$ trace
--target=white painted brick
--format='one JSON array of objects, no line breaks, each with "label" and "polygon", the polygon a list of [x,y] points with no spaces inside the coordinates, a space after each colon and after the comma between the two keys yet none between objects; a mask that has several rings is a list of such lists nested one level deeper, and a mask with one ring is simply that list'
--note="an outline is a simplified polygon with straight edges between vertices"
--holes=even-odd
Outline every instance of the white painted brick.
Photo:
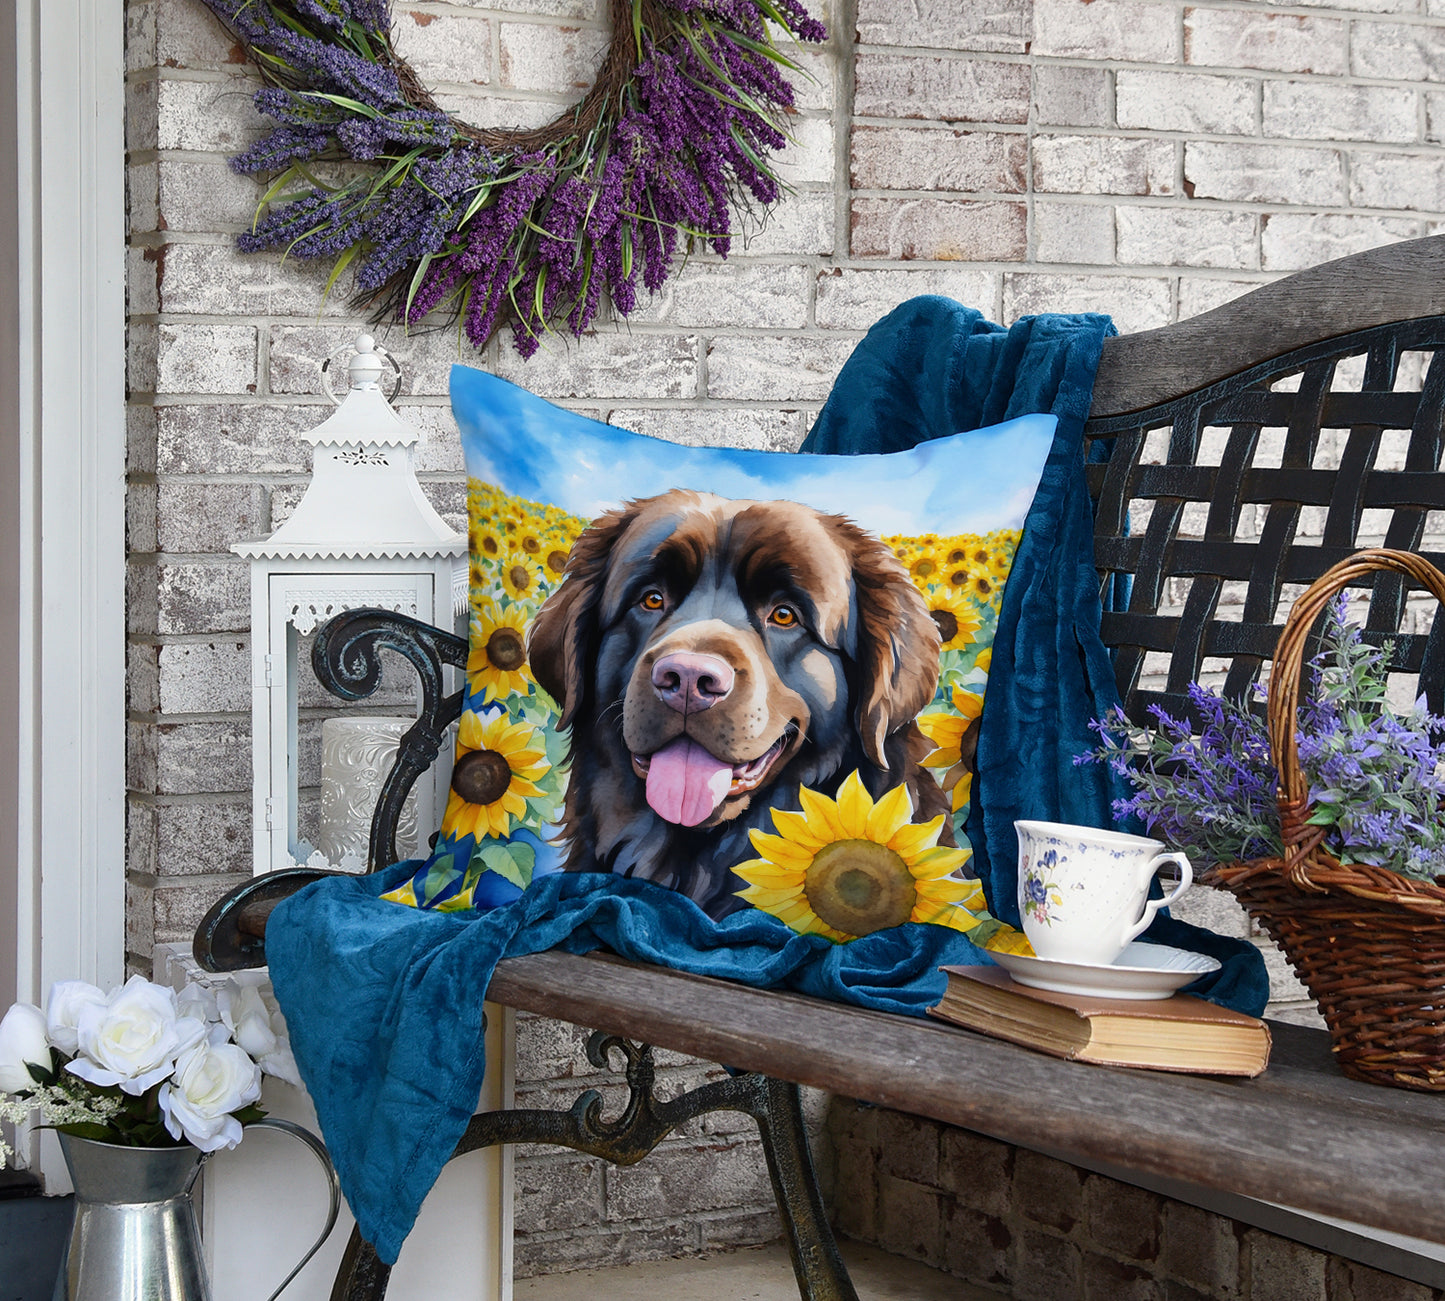
[{"label": "white painted brick", "polygon": [[[323,287],[330,268],[323,262],[289,259],[283,264],[279,253],[243,254],[230,242],[224,244],[172,243],[147,251],[159,297],[159,310],[174,314],[304,315],[313,317],[322,314]],[[324,309],[328,316],[345,312],[344,285],[334,289]]]},{"label": "white painted brick", "polygon": [[[344,362],[343,352],[352,348],[356,331],[346,325],[271,326],[269,354],[269,390],[276,394],[323,395],[327,390],[327,377],[321,370],[322,364],[331,358],[332,367]],[[381,341],[388,349],[400,352],[395,343],[383,335]]]},{"label": "white painted brick", "polygon": [[698,340],[694,337],[657,336],[599,331],[576,341],[568,337],[548,340],[530,361],[524,361],[513,348],[510,330],[501,333],[497,373],[545,398],[691,398],[697,395]]},{"label": "white painted brick", "polygon": [[156,59],[158,66],[165,68],[187,67],[201,69],[212,69],[245,63],[245,57],[240,45],[226,28],[202,5],[183,0],[156,0]]},{"label": "white painted brick", "polygon": [[236,394],[256,391],[257,330],[248,325],[162,324],[158,329],[155,391],[159,393],[189,393]]},{"label": "white painted brick", "polygon": [[1347,72],[1348,56],[1348,24],[1341,19],[1267,12],[1256,7],[1236,9],[1190,8],[1184,12],[1184,61],[1189,64],[1227,68],[1256,68],[1277,71],[1337,75]]},{"label": "white painted brick", "polygon": [[197,483],[186,479],[163,479],[157,487],[158,527],[156,549],[165,552],[198,553],[226,553],[234,542],[258,538],[267,535],[264,489],[256,483],[226,484]]},{"label": "white painted brick", "polygon": [[156,6],[153,0],[130,0],[125,6],[125,49],[127,74],[155,67],[157,42]]},{"label": "white painted brick", "polygon": [[522,91],[505,94],[484,94],[458,90],[440,90],[433,96],[441,108],[463,123],[483,129],[534,129],[550,122],[566,110],[565,100],[551,98],[539,98]]},{"label": "white painted brick", "polygon": [[1004,322],[1009,323],[1024,316],[1045,313],[1101,312],[1111,315],[1120,332],[1131,333],[1160,327],[1170,322],[1171,292],[1169,279],[1159,277],[1073,275],[1061,273],[1011,272],[1004,275]]},{"label": "white painted brick", "polygon": [[987,318],[995,315],[1000,282],[998,273],[966,266],[946,267],[921,267],[906,269],[871,269],[835,268],[818,273],[815,315],[818,326],[828,329],[866,330],[903,301],[922,295],[942,295],[981,311]]},{"label": "white painted brick", "polygon": [[163,561],[157,564],[154,571],[157,610],[155,631],[164,634],[180,634],[246,631],[250,620],[250,593],[249,566],[244,563],[204,563]]},{"label": "white painted brick", "polygon": [[1178,10],[1173,6],[1141,0],[1035,0],[1033,54],[1037,56],[1055,56],[1165,63],[1178,62],[1180,47]]},{"label": "white painted brick", "polygon": [[1339,85],[1317,82],[1266,81],[1263,88],[1263,135],[1312,140],[1355,140],[1380,143],[1414,141],[1418,135],[1418,95],[1414,90],[1377,86]]},{"label": "white painted brick", "polygon": [[222,82],[198,81],[163,78],[157,84],[157,132],[156,147],[161,149],[233,153],[241,152],[275,124],[255,109],[252,97],[259,84],[249,78],[229,77]]},{"label": "white painted brick", "polygon": [[708,349],[709,397],[726,400],[791,401],[822,401],[827,397],[837,373],[856,344],[851,338],[808,336],[715,337]]},{"label": "white painted brick", "polygon": [[[1421,8],[1420,0],[1348,0],[1343,4],[1338,0],[1267,0],[1267,3],[1292,8],[1319,8],[1339,10],[1345,9],[1352,13],[1391,14],[1401,13],[1416,14]],[[1438,0],[1425,0],[1425,12],[1430,13]]]},{"label": "white painted brick", "polygon": [[1255,106],[1260,84],[1252,78],[1121,68],[1116,75],[1116,110],[1120,127],[1216,134],[1252,134],[1255,130]]},{"label": "white painted brick", "polygon": [[[855,69],[854,113],[863,116],[1022,124],[1029,118],[1029,65],[961,57],[858,53]],[[1047,70],[1041,66],[1034,74],[1039,77]],[[1046,71],[1071,72],[1075,69],[1050,69]]]},{"label": "white painted brick", "polygon": [[1117,212],[1117,253],[1120,263],[1136,265],[1177,265],[1242,269],[1255,269],[1259,266],[1258,219],[1254,214],[1183,207],[1118,207]]},{"label": "white painted brick", "polygon": [[157,492],[155,483],[132,483],[127,485],[125,491],[125,544],[128,552],[151,553],[156,549],[157,525]]},{"label": "white painted brick", "polygon": [[157,162],[148,162],[127,167],[127,222],[130,233],[150,233],[159,228],[159,170]]},{"label": "white painted brick", "polygon": [[825,255],[834,252],[835,238],[836,206],[832,189],[820,191],[802,191],[789,196],[771,211],[761,229],[755,229],[741,217],[737,218],[733,251],[758,256],[789,255]]},{"label": "white painted brick", "polygon": [[1352,157],[1350,191],[1351,205],[1362,207],[1415,210],[1437,214],[1445,212],[1445,158],[1438,154],[1375,154],[1361,153]]},{"label": "white painted brick", "polygon": [[153,409],[155,428],[155,467],[160,473],[187,474],[210,473],[245,474],[271,474],[308,471],[311,464],[311,447],[300,440],[299,433],[320,424],[334,409],[330,404],[294,407],[257,403],[253,404],[165,405]]},{"label": "white painted brick", "polygon": [[807,324],[809,291],[814,277],[807,266],[794,264],[696,263],[690,263],[653,298],[632,314],[633,322],[665,323],[681,327],[729,327],[801,328]]},{"label": "white painted brick", "polygon": [[1102,136],[1037,136],[1034,138],[1034,188],[1037,193],[1071,193],[1128,195],[1167,195],[1175,193],[1175,147],[1173,141]]},{"label": "white painted brick", "polygon": [[1426,112],[1426,123],[1425,138],[1428,142],[1436,144],[1445,143],[1445,91],[1427,91],[1424,97]]},{"label": "white painted brick", "polygon": [[606,7],[601,0],[449,0],[454,4],[465,5],[487,10],[520,14],[597,21],[605,21]]},{"label": "white painted brick", "polygon": [[1193,184],[1193,196],[1246,202],[1291,203],[1306,205],[1339,205],[1345,202],[1344,166],[1340,154],[1334,150],[1259,144],[1194,141],[1186,142],[1184,171],[1186,186]]},{"label": "white painted brick", "polygon": [[784,452],[796,451],[811,421],[811,413],[798,410],[780,410],[748,406],[662,409],[615,408],[607,413],[607,423],[642,434],[689,446],[735,447]]},{"label": "white painted brick", "polygon": [[609,42],[608,33],[594,28],[558,27],[535,24],[503,22],[500,27],[499,46],[500,55],[499,84],[506,88],[557,94],[584,93],[593,85]]},{"label": "white painted brick", "polygon": [[1110,126],[1114,124],[1115,96],[1113,76],[1105,69],[1040,63],[1034,69],[1034,98],[1037,122],[1044,125],[1083,126]]},{"label": "white painted brick", "polygon": [[485,85],[492,81],[491,23],[485,18],[463,13],[436,13],[397,9],[392,15],[392,41],[397,52],[411,64],[425,84],[448,83]]},{"label": "white painted brick", "polygon": [[852,141],[852,182],[855,189],[889,189],[1011,193],[1022,193],[1026,187],[1027,138],[1023,134],[968,130],[943,130],[924,128],[885,128],[861,126],[854,129]]},{"label": "white painted brick", "polygon": [[835,172],[835,138],[831,119],[823,117],[795,117],[789,119],[786,125],[791,138],[783,149],[772,156],[775,173],[785,186],[831,182]]},{"label": "white painted brick", "polygon": [[1070,204],[1037,200],[1034,205],[1035,261],[1042,263],[1112,264],[1115,260],[1115,229],[1113,208],[1105,205]]},{"label": "white painted brick", "polygon": [[156,470],[156,434],[157,426],[155,410],[149,403],[143,399],[128,404],[126,408],[126,469],[129,474],[153,474]]},{"label": "white painted brick", "polygon": [[156,390],[157,344],[158,330],[157,326],[132,320],[128,325],[126,336],[126,386],[131,395],[152,393]]},{"label": "white painted brick", "polygon": [[1030,47],[1030,6],[1027,0],[951,0],[946,4],[900,4],[893,0],[859,0],[857,12],[858,42],[864,45],[899,46],[991,52],[1026,53]]},{"label": "white painted brick", "polygon": [[233,637],[198,643],[192,642],[160,646],[158,654],[158,697],[160,710],[165,714],[189,713],[250,712],[252,694],[251,657],[248,640]]},{"label": "white painted brick", "polygon": [[128,83],[125,94],[126,136],[127,148],[133,151],[154,148],[158,133],[157,120],[158,91],[156,81],[147,80]]},{"label": "white painted brick", "polygon": [[1207,278],[1200,276],[1182,275],[1179,280],[1179,300],[1178,317],[1182,320],[1214,309],[1260,287],[1256,282],[1219,278]]},{"label": "white painted brick", "polygon": [[157,279],[157,256],[160,250],[139,246],[130,246],[126,252],[127,269],[126,275],[127,309],[130,315],[150,315],[159,311],[159,303]]},{"label": "white painted brick", "polygon": [[961,261],[1020,261],[1026,254],[1026,207],[1023,203],[930,199],[855,199],[852,205],[851,247],[854,258],[884,258],[896,260]]},{"label": "white painted brick", "polygon": [[1354,25],[1351,47],[1351,70],[1355,75],[1396,81],[1437,82],[1445,78],[1445,28],[1430,25],[1359,22]]},{"label": "white painted brick", "polygon": [[836,106],[835,78],[838,68],[838,58],[834,49],[827,47],[820,50],[813,47],[800,46],[785,49],[787,57],[800,67],[801,71],[784,70],[784,75],[793,88],[794,110],[832,114]]},{"label": "white painted brick", "polygon": [[158,225],[161,229],[184,232],[207,232],[245,229],[253,221],[258,203],[265,190],[258,178],[237,174],[222,162],[212,164],[163,158],[159,163]]},{"label": "white painted brick", "polygon": [[1418,222],[1407,219],[1348,214],[1307,214],[1277,213],[1262,216],[1262,267],[1272,271],[1295,271],[1401,240],[1415,238],[1423,233]]}]

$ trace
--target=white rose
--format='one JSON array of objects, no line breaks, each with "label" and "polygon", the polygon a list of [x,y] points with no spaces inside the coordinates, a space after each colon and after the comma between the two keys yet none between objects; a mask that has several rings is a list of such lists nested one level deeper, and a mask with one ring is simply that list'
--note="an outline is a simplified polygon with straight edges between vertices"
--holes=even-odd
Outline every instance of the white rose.
[{"label": "white rose", "polygon": [[173,1079],[161,1087],[159,1101],[166,1128],[173,1138],[186,1140],[205,1153],[236,1146],[242,1136],[242,1126],[231,1113],[259,1099],[261,1088],[261,1071],[244,1050],[235,1044],[201,1042],[179,1059]]},{"label": "white rose", "polygon": [[220,1017],[215,993],[207,987],[198,983],[192,982],[185,985],[177,994],[178,1013],[182,1018],[189,1017],[194,1018],[210,1025],[219,1021]]},{"label": "white rose", "polygon": [[79,1056],[67,1065],[67,1070],[82,1079],[101,1086],[119,1086],[122,1091],[137,1097],[172,1073],[178,1056],[205,1037],[206,1025],[197,1019],[178,1017],[175,992],[137,975],[111,994],[104,1006],[87,1006],[81,1009],[77,1030]]},{"label": "white rose", "polygon": [[264,1072],[300,1087],[301,1080],[289,1043],[289,1036],[283,1015],[265,976],[255,972],[243,972],[231,978],[217,996],[222,1021],[231,1031],[236,1043],[252,1056]]},{"label": "white rose", "polygon": [[81,1011],[87,1007],[104,1007],[108,997],[96,986],[84,981],[62,981],[52,985],[46,1008],[47,1027],[51,1043],[67,1056],[74,1056],[78,1049],[77,1028]]},{"label": "white rose", "polygon": [[32,1063],[48,1070],[54,1066],[47,1035],[45,1016],[37,1006],[26,1003],[15,1003],[0,1021],[0,1093],[17,1093],[31,1091],[37,1086],[26,1065]]}]

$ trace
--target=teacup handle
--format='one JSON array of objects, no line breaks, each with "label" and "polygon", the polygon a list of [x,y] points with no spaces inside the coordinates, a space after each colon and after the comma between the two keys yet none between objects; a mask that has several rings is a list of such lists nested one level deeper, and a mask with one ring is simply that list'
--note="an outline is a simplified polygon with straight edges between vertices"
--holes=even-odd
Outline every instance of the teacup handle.
[{"label": "teacup handle", "polygon": [[1175,902],[1191,887],[1193,880],[1192,864],[1183,852],[1171,851],[1156,856],[1146,865],[1141,875],[1144,880],[1150,880],[1165,863],[1174,863],[1179,870],[1180,878],[1174,889],[1163,898],[1147,900],[1143,914],[1139,921],[1125,930],[1122,943],[1127,944],[1147,929],[1160,909],[1168,906]]},{"label": "teacup handle", "polygon": [[309,1149],[321,1167],[326,1178],[329,1201],[328,1215],[322,1232],[307,1252],[267,1300],[275,1301],[327,1240],[337,1220],[340,1203],[340,1192],[337,1176],[324,1144],[318,1137],[302,1126],[271,1115],[249,1123],[245,1128],[250,1129],[266,1128],[290,1135]]}]

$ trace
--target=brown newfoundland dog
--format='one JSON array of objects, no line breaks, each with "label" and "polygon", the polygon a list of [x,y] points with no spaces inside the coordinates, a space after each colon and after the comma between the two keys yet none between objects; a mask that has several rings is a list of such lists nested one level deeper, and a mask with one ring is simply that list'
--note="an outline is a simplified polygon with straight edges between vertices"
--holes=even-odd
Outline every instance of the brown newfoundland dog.
[{"label": "brown newfoundland dog", "polygon": [[621,872],[682,891],[716,918],[743,906],[734,893],[746,885],[730,868],[754,856],[748,833],[753,827],[772,832],[771,806],[797,809],[800,783],[831,795],[855,768],[875,799],[901,781],[909,785],[919,822],[947,812],[947,798],[919,762],[931,748],[913,720],[934,695],[939,669],[939,634],[925,604],[889,548],[848,520],[785,501],[734,500],[676,489],[629,505],[596,519],[572,548],[563,584],[543,606],[529,634],[530,662],[537,681],[561,706],[560,727],[570,727],[571,768],[561,835],[567,843],[566,869]]}]

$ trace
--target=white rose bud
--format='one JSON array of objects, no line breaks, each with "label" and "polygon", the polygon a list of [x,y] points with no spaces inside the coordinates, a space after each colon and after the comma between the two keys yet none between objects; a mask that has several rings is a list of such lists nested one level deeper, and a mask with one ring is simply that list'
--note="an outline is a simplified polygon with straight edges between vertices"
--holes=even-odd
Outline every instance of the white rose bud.
[{"label": "white rose bud", "polygon": [[204,1038],[207,1027],[200,1020],[178,1017],[175,992],[136,975],[111,995],[103,1007],[88,1006],[81,1009],[77,1031],[79,1056],[67,1065],[67,1070],[92,1084],[120,1087],[122,1091],[137,1097],[172,1073],[178,1056]]},{"label": "white rose bud", "polygon": [[243,972],[231,978],[217,996],[223,1023],[231,1030],[236,1043],[253,1057],[264,1072],[300,1087],[301,1080],[290,1046],[285,1020],[265,977],[259,973]]},{"label": "white rose bud", "polygon": [[0,1093],[26,1093],[38,1086],[27,1068],[28,1062],[49,1070],[54,1066],[47,1034],[45,1016],[37,1006],[26,1003],[15,1003],[0,1021]]},{"label": "white rose bud", "polygon": [[90,982],[78,981],[57,982],[52,986],[46,1008],[47,1027],[51,1043],[67,1056],[74,1056],[78,1050],[77,1028],[81,1012],[87,1007],[105,1007],[107,995]]},{"label": "white rose bud", "polygon": [[206,1153],[235,1146],[242,1138],[242,1126],[232,1113],[259,1099],[261,1071],[244,1050],[234,1044],[201,1042],[179,1059],[173,1079],[161,1087],[159,1101],[166,1129],[176,1140],[184,1139]]}]

